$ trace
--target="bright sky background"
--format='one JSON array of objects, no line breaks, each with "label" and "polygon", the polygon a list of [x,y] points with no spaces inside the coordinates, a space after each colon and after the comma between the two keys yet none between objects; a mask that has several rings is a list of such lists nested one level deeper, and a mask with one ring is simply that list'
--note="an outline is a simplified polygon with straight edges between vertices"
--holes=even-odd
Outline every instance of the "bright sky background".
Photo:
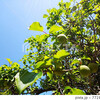
[{"label": "bright sky background", "polygon": [[[7,64],[9,64],[8,63],[5,58],[9,58],[14,62],[18,62],[18,60],[22,58],[25,53],[24,51],[23,53],[23,48],[24,40],[32,35],[35,35],[42,34],[44,33],[33,31],[29,31],[28,28],[32,23],[36,21],[40,22],[40,24],[44,26],[46,33],[47,31],[45,26],[46,22],[46,19],[43,18],[43,14],[47,13],[46,10],[50,8],[57,7],[58,2],[62,1],[60,0],[0,0],[0,65]],[[65,1],[69,1],[67,0],[62,0]]]}]

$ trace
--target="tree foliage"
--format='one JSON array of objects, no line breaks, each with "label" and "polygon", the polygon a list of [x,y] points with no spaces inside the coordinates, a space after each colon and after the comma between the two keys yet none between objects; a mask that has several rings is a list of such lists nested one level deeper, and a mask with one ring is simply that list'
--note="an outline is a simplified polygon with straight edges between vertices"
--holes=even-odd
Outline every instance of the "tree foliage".
[{"label": "tree foliage", "polygon": [[[28,54],[23,56],[21,60],[24,64],[23,68],[20,67],[18,63],[12,63],[8,58],[9,66],[3,64],[0,68],[0,94],[20,94],[18,93],[25,94],[32,94],[34,95],[39,94],[46,91],[53,91],[54,96],[55,95],[72,95],[97,94],[100,90],[100,1],[98,0],[82,0],[78,3],[72,0],[69,2],[63,2],[63,0],[58,4],[59,8],[58,9],[54,8],[50,9],[47,10],[48,14],[44,14],[42,18],[47,18],[47,24],[46,22],[47,29],[50,33],[46,33],[43,29],[45,29],[41,26],[39,22],[33,22],[31,26],[30,24],[29,30],[38,31],[39,31],[43,34],[41,35],[32,36],[25,40],[25,44],[26,43],[30,44],[28,50],[27,48]],[[95,63],[98,67],[98,71],[94,73],[91,72],[90,76],[84,77],[80,74],[80,65],[84,65],[88,66],[91,63]],[[65,42],[66,43],[62,42],[64,38],[58,39],[57,36],[61,34],[63,34],[67,37]],[[24,74],[22,73],[25,72]]]}]

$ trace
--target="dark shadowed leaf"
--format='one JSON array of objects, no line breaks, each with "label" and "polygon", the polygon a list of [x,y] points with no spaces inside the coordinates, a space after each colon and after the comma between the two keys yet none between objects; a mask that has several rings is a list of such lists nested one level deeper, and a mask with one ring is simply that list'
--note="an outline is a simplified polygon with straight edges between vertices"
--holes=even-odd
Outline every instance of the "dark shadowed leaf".
[{"label": "dark shadowed leaf", "polygon": [[29,86],[33,84],[35,82],[40,78],[42,77],[42,72],[39,73],[29,72],[25,70],[21,71],[20,73],[18,72],[15,77],[15,82],[17,87],[19,91],[19,93],[20,93]]}]

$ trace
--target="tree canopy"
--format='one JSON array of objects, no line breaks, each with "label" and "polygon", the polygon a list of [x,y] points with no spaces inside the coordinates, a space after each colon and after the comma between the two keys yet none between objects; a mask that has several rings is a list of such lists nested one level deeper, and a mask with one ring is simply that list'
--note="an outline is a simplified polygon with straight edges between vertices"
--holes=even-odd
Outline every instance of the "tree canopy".
[{"label": "tree canopy", "polygon": [[1,65],[0,70],[0,94],[4,95],[7,94],[25,94],[38,95],[41,93],[49,91],[53,91],[52,95],[92,95],[90,94],[96,95],[99,93],[100,89],[100,1],[98,0],[81,0],[78,4],[76,1],[70,0],[70,2],[63,2],[63,0],[58,4],[59,8],[58,9],[54,8],[50,9],[47,9],[48,14],[44,14],[42,18],[47,18],[47,21],[46,26],[49,31],[47,34],[43,27],[39,22],[34,22],[29,26],[29,30],[36,31],[40,31],[42,35],[31,36],[23,42],[28,43],[29,47],[27,50],[28,54],[24,55],[22,59],[19,61],[22,61],[23,65],[23,67],[7,58],[9,65],[3,64],[5,65]]}]

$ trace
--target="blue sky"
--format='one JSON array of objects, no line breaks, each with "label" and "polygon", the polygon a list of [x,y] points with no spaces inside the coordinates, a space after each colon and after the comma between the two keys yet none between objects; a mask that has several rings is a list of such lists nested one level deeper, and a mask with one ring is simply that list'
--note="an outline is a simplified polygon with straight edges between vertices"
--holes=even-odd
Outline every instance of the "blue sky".
[{"label": "blue sky", "polygon": [[[46,10],[50,8],[57,7],[58,2],[62,1],[60,0],[0,0],[0,65],[6,64],[8,63],[5,58],[9,58],[14,62],[18,62],[18,60],[22,58],[25,53],[22,49],[24,42],[24,40],[32,35],[43,34],[40,32],[29,31],[28,28],[32,23],[33,22],[37,21],[41,23],[41,25],[43,25],[45,29],[45,31],[47,31],[46,28],[45,23],[46,25],[46,19],[43,18],[43,14],[47,13]],[[66,1],[68,0],[63,0]]]},{"label": "blue sky", "polygon": [[[4,58],[10,58],[13,62],[17,62],[22,58],[25,53],[24,51],[23,53],[23,48],[24,40],[29,37],[33,35],[34,36],[39,34],[43,34],[44,33],[33,31],[29,31],[28,28],[32,23],[37,21],[41,23],[42,26],[44,26],[44,30],[47,32],[45,24],[46,24],[46,19],[43,18],[43,14],[45,14],[47,13],[46,10],[55,7],[57,7],[58,2],[62,1],[60,0],[0,0],[0,65],[7,64],[8,64],[7,60]],[[65,1],[69,1],[67,0],[62,0]],[[48,93],[46,94],[51,94],[49,93]]]}]

